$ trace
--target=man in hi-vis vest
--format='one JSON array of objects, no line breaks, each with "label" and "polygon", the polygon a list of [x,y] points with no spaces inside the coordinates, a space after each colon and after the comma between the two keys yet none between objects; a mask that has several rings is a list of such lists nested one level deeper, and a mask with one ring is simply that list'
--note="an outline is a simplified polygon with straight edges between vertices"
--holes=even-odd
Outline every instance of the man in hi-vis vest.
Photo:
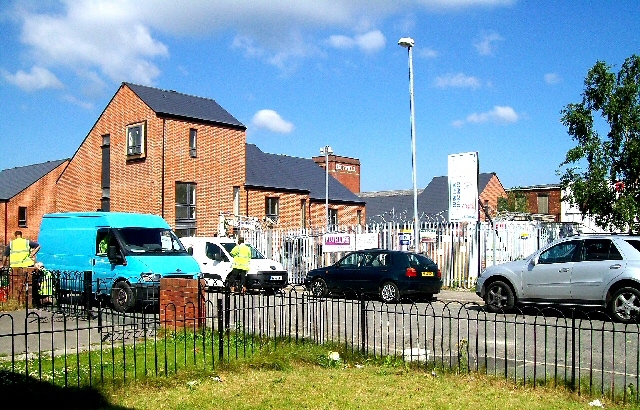
[{"label": "man in hi-vis vest", "polygon": [[246,277],[247,273],[250,269],[250,263],[252,252],[250,247],[244,243],[244,237],[238,237],[238,244],[232,249],[230,253],[233,258],[232,270],[228,276],[231,277],[231,290],[233,293],[236,289],[241,287],[241,291],[243,294],[246,290]]},{"label": "man in hi-vis vest", "polygon": [[38,243],[22,238],[22,232],[18,230],[14,234],[14,238],[6,248],[3,257],[2,265],[7,267],[7,259],[9,262],[9,266],[12,268],[30,267],[34,265],[36,255],[40,249],[40,245]]}]

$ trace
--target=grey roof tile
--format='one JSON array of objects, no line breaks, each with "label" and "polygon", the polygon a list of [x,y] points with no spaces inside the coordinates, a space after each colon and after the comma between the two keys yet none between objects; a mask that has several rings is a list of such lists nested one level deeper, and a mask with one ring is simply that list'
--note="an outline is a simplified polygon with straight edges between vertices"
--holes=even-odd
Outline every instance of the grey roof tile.
[{"label": "grey roof tile", "polygon": [[164,90],[125,82],[123,84],[127,86],[143,101],[155,112],[158,114],[221,124],[239,128],[246,129],[244,125],[218,104],[215,100],[206,98],[189,95],[170,90]]},{"label": "grey roof tile", "polygon": [[[395,221],[409,221],[413,219],[413,190],[407,191],[399,191],[398,195],[373,195],[367,194],[366,217],[368,223],[375,223]],[[448,220],[448,203],[449,199],[448,182],[448,176],[441,176],[433,178],[425,189],[420,192],[417,197],[419,218],[424,221],[444,221]],[[480,173],[478,179],[478,189],[481,193],[495,174],[493,173]]]},{"label": "grey roof tile", "polygon": [[0,200],[8,201],[15,196],[33,184],[53,170],[67,160],[65,159],[62,160],[50,161],[42,163],[8,169],[0,171]]},{"label": "grey roof tile", "polygon": [[[251,187],[270,188],[308,192],[311,200],[325,200],[325,171],[311,159],[302,158],[283,155],[264,153],[255,144],[246,144],[246,185]],[[329,176],[329,199],[334,202],[347,202],[365,204],[364,200],[350,191],[336,179]]]}]

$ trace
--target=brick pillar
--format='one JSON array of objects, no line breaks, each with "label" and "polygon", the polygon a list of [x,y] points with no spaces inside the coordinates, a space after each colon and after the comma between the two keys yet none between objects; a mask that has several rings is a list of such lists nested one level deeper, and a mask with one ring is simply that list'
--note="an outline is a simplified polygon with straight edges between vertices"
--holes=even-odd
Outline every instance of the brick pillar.
[{"label": "brick pillar", "polygon": [[178,329],[199,327],[205,324],[205,293],[206,285],[204,281],[198,287],[198,280],[191,279],[171,278],[162,278],[160,281],[160,319],[162,326],[169,329],[174,328]]},{"label": "brick pillar", "polygon": [[29,297],[28,303],[30,308],[34,305],[32,304],[33,284],[33,278],[32,274],[34,269],[31,266],[26,268],[12,268],[9,272],[8,299],[16,301],[21,305],[24,305],[27,301],[27,297]]}]

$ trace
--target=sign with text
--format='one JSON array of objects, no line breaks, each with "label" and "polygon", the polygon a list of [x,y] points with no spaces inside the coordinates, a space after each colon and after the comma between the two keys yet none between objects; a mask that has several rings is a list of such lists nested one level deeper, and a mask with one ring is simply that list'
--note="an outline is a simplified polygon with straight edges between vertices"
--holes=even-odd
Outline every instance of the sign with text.
[{"label": "sign with text", "polygon": [[351,251],[355,250],[355,239],[354,234],[334,233],[325,233],[323,236],[323,253],[332,252]]},{"label": "sign with text", "polygon": [[363,233],[359,234],[335,233],[327,233],[323,235],[323,253],[334,252],[339,252],[379,248],[378,233]]},{"label": "sign with text", "polygon": [[356,250],[360,250],[369,249],[379,248],[379,244],[378,233],[363,233],[356,235]]},{"label": "sign with text", "polygon": [[460,153],[448,155],[448,174],[449,196],[449,222],[466,222],[477,221],[478,217],[478,175],[479,169],[477,152]]}]

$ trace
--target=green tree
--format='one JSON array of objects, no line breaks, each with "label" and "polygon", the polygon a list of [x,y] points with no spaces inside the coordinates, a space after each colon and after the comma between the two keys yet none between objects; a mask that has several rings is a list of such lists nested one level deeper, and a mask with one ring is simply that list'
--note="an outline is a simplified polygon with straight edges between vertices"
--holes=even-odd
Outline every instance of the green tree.
[{"label": "green tree", "polygon": [[569,150],[564,161],[560,166],[565,168],[561,176],[561,186],[568,190],[563,200],[577,206],[584,216],[592,216],[598,226],[604,229],[615,229],[632,232],[640,232],[640,56],[634,54],[626,60],[616,75],[606,63],[599,61],[590,69],[585,79],[585,89],[582,95],[582,102],[568,105],[561,111],[562,121],[577,146]]},{"label": "green tree", "polygon": [[497,201],[497,208],[498,212],[507,212],[528,213],[527,200],[526,196],[522,192],[507,191],[507,197],[499,197]]}]

